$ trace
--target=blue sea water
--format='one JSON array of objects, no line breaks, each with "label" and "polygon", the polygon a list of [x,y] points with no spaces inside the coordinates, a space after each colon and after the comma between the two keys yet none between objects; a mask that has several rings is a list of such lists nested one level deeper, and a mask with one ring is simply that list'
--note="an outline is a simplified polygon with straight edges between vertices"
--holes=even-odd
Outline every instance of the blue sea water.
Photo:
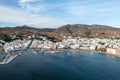
[{"label": "blue sea water", "polygon": [[13,61],[8,64],[2,65],[0,65],[0,80],[120,80],[120,59],[118,58],[113,58],[105,55],[99,54],[95,52],[88,52],[70,51],[69,50],[64,52],[56,54],[45,53],[45,54],[38,53],[38,54],[27,53],[27,52],[22,54],[21,56],[16,57]]}]

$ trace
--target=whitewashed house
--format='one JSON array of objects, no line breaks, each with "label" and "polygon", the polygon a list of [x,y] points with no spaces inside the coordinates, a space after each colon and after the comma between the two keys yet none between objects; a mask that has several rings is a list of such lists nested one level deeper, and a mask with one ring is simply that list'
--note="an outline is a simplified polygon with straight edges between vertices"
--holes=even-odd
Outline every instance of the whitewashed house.
[{"label": "whitewashed house", "polygon": [[120,55],[120,49],[118,48],[107,48],[106,52],[109,54],[114,55]]},{"label": "whitewashed house", "polygon": [[57,49],[63,49],[65,46],[63,43],[59,42],[58,42],[55,44]]}]

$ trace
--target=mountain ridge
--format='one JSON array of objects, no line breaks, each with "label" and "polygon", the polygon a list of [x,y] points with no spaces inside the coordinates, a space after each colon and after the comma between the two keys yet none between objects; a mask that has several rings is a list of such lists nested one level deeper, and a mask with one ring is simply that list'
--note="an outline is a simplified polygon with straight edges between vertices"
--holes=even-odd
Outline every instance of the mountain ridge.
[{"label": "mountain ridge", "polygon": [[4,28],[0,28],[0,34],[11,34],[15,33],[27,35],[30,34],[28,35],[32,34],[41,35],[46,35],[52,37],[54,37],[60,39],[62,38],[62,35],[71,36],[76,37],[74,36],[86,37],[90,37],[88,38],[93,37],[108,38],[120,38],[120,28],[115,28],[111,26],[103,25],[95,24],[91,25],[83,24],[67,24],[62,26],[61,26],[58,28],[36,28],[30,27],[26,25],[13,27],[12,28],[8,27]]}]

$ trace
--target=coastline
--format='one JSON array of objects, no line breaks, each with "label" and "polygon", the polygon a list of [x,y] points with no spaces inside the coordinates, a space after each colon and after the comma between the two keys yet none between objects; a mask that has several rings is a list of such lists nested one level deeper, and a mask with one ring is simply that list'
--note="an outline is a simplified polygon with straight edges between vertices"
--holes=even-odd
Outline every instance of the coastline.
[{"label": "coastline", "polygon": [[[47,53],[55,54],[60,53],[66,51],[73,51],[86,52],[94,52],[98,54],[109,55],[109,56],[113,56],[117,58],[120,58],[120,55],[108,53],[103,51],[90,50],[76,49],[42,49],[44,50],[36,49],[29,49],[29,51],[32,51],[30,52],[35,51],[38,53],[41,53],[39,52],[43,53],[42,52]],[[0,52],[1,55],[7,55],[9,53],[4,52]]]},{"label": "coastline", "polygon": [[[38,54],[41,53],[42,55],[47,54],[60,54],[65,53],[68,55],[71,53],[75,54],[74,53],[74,52],[77,53],[88,52],[90,54],[94,53],[95,54],[99,54],[107,56],[114,58],[120,58],[120,55],[113,55],[106,52],[100,51],[91,50],[87,50],[73,49],[54,49],[44,50],[40,50],[36,49],[38,50],[34,49],[36,50],[29,49],[28,51],[29,51],[31,52],[30,53],[34,54]],[[0,55],[4,55],[3,59],[2,57],[0,63],[1,64],[6,64],[10,62],[16,57],[20,54],[15,52],[12,53],[11,51],[9,54],[5,54],[4,52],[1,53],[0,51]],[[15,56],[12,55],[14,54]],[[68,53],[66,53],[66,52],[67,52]],[[28,52],[28,53],[29,53],[29,52]]]}]

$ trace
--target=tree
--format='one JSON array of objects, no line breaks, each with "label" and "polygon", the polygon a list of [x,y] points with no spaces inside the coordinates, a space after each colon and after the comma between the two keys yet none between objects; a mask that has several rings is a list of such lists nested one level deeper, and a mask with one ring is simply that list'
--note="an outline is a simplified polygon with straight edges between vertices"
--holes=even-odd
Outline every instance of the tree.
[{"label": "tree", "polygon": [[13,41],[12,40],[12,39],[9,35],[5,35],[4,41],[9,42]]},{"label": "tree", "polygon": [[84,33],[85,37],[89,37],[91,35],[91,31],[90,30],[86,30]]}]

